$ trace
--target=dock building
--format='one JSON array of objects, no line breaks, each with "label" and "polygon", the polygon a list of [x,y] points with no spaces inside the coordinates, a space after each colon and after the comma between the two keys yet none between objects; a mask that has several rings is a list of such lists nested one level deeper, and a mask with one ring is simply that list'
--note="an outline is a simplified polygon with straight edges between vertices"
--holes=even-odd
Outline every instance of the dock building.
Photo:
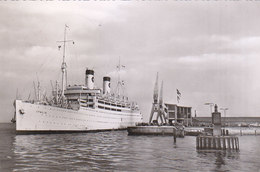
[{"label": "dock building", "polygon": [[184,106],[180,106],[176,104],[173,104],[165,103],[168,113],[167,111],[169,123],[173,123],[177,118],[177,122],[187,126],[192,124],[192,116],[191,111],[192,113],[192,107]]}]

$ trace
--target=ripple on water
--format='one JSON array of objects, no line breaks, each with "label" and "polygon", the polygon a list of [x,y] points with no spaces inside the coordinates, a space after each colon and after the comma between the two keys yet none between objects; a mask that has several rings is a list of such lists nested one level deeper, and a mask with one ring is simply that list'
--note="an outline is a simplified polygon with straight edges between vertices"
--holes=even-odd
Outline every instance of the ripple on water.
[{"label": "ripple on water", "polygon": [[202,151],[197,151],[195,147],[195,137],[178,138],[175,146],[173,143],[173,138],[170,136],[161,137],[155,136],[128,136],[126,131],[119,131],[92,133],[64,134],[38,135],[16,135],[7,131],[9,130],[2,130],[6,132],[0,132],[1,138],[5,137],[6,139],[0,141],[0,153],[1,162],[0,171],[92,171],[179,171],[251,171],[258,171],[260,168],[259,161],[260,163],[260,136],[244,136],[240,137],[240,151],[236,152],[210,151],[212,152]]}]

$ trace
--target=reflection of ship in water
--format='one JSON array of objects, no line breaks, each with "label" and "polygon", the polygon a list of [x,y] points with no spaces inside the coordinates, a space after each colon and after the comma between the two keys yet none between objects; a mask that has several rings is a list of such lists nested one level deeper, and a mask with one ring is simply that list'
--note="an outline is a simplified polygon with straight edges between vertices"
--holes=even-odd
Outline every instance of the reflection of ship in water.
[{"label": "reflection of ship in water", "polygon": [[[12,119],[12,123],[16,121],[16,132],[74,132],[79,131],[100,130],[123,129],[129,126],[135,126],[137,123],[142,122],[142,117],[138,105],[134,102],[129,101],[127,97],[120,95],[120,90],[115,94],[111,93],[110,88],[110,82],[111,78],[107,76],[103,77],[103,89],[94,86],[94,70],[87,69],[85,75],[85,85],[72,85],[74,86],[67,85],[67,66],[65,60],[65,43],[69,41],[66,38],[66,25],[65,28],[64,41],[62,41],[64,50],[63,53],[63,60],[61,68],[62,72],[62,80],[61,89],[59,88],[58,81],[53,89],[51,99],[41,95],[39,81],[35,90],[36,100],[30,101],[15,100],[15,111],[16,117]],[[123,83],[119,80],[118,83],[118,89]],[[120,72],[121,63],[118,67],[118,72]]]}]

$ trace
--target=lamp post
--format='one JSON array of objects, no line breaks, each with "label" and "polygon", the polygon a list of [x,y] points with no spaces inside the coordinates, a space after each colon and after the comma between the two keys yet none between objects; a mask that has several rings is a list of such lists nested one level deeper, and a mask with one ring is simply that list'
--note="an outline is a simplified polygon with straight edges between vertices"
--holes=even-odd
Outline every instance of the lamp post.
[{"label": "lamp post", "polygon": [[219,109],[224,111],[224,128],[225,130],[226,122],[225,124],[226,115],[226,111],[229,109],[227,108],[221,108]]},{"label": "lamp post", "polygon": [[212,112],[212,108],[214,105],[214,103],[206,103],[203,105],[209,105],[210,107],[210,115]]}]

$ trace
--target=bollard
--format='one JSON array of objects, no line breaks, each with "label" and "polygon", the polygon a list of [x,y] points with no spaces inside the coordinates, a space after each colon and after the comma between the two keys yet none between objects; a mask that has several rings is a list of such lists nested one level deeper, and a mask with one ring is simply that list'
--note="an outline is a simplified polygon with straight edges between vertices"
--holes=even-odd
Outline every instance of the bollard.
[{"label": "bollard", "polygon": [[255,132],[255,137],[257,134],[256,133],[256,129]]},{"label": "bollard", "polygon": [[242,136],[242,130],[240,128],[240,136]]}]

